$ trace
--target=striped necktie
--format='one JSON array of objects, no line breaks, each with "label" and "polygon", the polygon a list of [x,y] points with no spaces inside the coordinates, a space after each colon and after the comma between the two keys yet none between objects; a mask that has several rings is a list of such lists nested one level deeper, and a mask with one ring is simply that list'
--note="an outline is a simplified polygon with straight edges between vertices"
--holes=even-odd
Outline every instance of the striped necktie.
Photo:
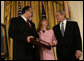
[{"label": "striped necktie", "polygon": [[61,31],[63,37],[64,35],[64,23],[62,21],[61,26]]},{"label": "striped necktie", "polygon": [[31,25],[28,19],[27,22],[30,28],[31,28]]}]

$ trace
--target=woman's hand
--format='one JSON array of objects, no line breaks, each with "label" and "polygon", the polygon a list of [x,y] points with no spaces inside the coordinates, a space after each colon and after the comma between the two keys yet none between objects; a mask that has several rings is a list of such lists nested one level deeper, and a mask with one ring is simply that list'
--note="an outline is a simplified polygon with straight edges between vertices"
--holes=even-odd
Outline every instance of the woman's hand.
[{"label": "woman's hand", "polygon": [[52,42],[48,43],[52,46]]},{"label": "woman's hand", "polygon": [[54,47],[56,45],[52,42],[49,43],[51,47]]},{"label": "woman's hand", "polygon": [[53,45],[53,44],[51,41],[50,44],[49,42],[51,49]]}]

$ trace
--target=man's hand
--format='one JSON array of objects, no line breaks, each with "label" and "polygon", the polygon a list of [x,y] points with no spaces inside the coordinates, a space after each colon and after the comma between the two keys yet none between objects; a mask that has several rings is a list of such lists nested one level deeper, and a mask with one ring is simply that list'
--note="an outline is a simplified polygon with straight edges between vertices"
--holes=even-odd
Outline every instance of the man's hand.
[{"label": "man's hand", "polygon": [[76,59],[79,59],[81,57],[81,53],[83,53],[79,50],[76,50],[75,57],[76,55]]},{"label": "man's hand", "polygon": [[31,38],[35,38],[32,36],[28,36],[27,39],[28,44],[29,43]]}]

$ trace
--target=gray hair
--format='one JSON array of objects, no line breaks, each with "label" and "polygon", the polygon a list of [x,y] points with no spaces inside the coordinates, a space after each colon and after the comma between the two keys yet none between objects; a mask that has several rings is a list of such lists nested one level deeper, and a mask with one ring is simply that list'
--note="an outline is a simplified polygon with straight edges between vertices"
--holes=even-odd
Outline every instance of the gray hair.
[{"label": "gray hair", "polygon": [[65,19],[66,18],[66,14],[64,10],[60,11],[58,11],[61,15],[65,15]]},{"label": "gray hair", "polygon": [[61,15],[65,14],[65,13],[64,9],[63,11],[59,11],[59,12]]}]

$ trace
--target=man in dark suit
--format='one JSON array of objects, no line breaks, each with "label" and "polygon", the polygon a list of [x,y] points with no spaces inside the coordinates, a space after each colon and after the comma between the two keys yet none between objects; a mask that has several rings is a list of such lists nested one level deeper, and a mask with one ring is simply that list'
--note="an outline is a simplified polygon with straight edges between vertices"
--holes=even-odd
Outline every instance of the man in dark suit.
[{"label": "man in dark suit", "polygon": [[66,16],[65,17],[65,12],[64,11],[60,11],[56,13],[56,17],[59,22],[59,24],[54,26],[53,29],[56,37],[58,41],[57,50],[58,61],[59,60],[71,60],[69,59],[74,60],[78,60],[80,58],[82,49],[81,40],[81,38],[79,28],[77,22],[69,20],[71,21],[69,21],[65,18]]},{"label": "man in dark suit", "polygon": [[33,14],[33,12],[31,8],[32,7],[27,6],[25,7],[24,7],[22,11],[22,15],[18,17],[14,18],[12,18],[10,23],[9,30],[9,37],[12,37],[14,41],[12,42],[14,43],[13,46],[13,59],[16,60],[35,60],[36,58],[37,53],[36,55],[37,47],[37,46],[31,43],[28,42],[30,42],[30,38],[35,38],[33,37],[38,38],[39,38],[39,37],[36,31],[35,24],[31,21],[29,21],[29,20]]}]

